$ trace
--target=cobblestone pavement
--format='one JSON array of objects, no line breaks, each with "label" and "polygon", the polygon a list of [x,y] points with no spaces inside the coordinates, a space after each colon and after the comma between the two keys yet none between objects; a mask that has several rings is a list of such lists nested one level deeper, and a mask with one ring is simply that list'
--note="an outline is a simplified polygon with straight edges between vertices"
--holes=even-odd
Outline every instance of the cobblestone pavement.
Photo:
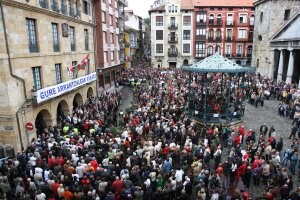
[{"label": "cobblestone pavement", "polygon": [[[264,123],[270,128],[271,125],[273,125],[277,134],[279,134],[283,139],[284,146],[283,151],[288,148],[290,148],[292,144],[292,140],[288,139],[291,131],[292,125],[291,126],[292,120],[290,119],[281,117],[277,114],[279,101],[275,100],[265,100],[264,106],[262,107],[259,105],[256,109],[256,107],[249,104],[246,105],[245,115],[243,119],[246,130],[253,129],[258,135],[260,126]],[[264,188],[262,185],[258,186],[253,186],[252,183],[249,191],[252,198],[260,195]],[[296,175],[294,177],[294,188],[298,187],[300,186],[296,171]]]},{"label": "cobblestone pavement", "polygon": [[[246,130],[253,129],[258,135],[260,126],[265,123],[269,128],[272,124],[276,131],[276,133],[283,137],[284,145],[283,151],[286,149],[291,147],[292,140],[288,139],[292,126],[291,127],[292,120],[290,119],[283,118],[278,115],[277,110],[279,102],[276,100],[265,100],[264,106],[262,107],[259,105],[256,109],[256,107],[246,103],[245,117],[244,115],[243,119]],[[125,109],[130,107],[130,104],[133,99],[133,91],[131,87],[124,86],[120,91],[123,97],[122,105],[120,107],[120,111],[125,111]],[[264,187],[262,183],[260,186],[254,186],[251,184],[249,191],[250,196],[253,199],[259,195],[261,195],[263,191],[265,186]],[[294,175],[294,188],[298,187],[300,186],[297,175]],[[239,182],[236,187],[240,189],[243,188],[242,184],[243,183]]]}]

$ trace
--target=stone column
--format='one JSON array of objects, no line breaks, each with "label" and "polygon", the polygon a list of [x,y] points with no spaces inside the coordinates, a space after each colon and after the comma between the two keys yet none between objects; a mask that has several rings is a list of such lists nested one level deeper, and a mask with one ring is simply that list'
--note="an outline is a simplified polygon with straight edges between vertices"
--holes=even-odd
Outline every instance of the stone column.
[{"label": "stone column", "polygon": [[277,77],[277,83],[282,81],[283,66],[284,62],[283,51],[281,48],[280,53],[280,57],[278,70]]},{"label": "stone column", "polygon": [[290,53],[288,66],[287,77],[286,82],[287,84],[291,84],[292,80],[293,73],[294,69],[294,60],[293,49],[289,49]]},{"label": "stone column", "polygon": [[275,50],[272,50],[271,52],[269,61],[267,63],[269,64],[268,75],[269,78],[271,79],[275,78],[273,77],[274,75],[274,66],[275,54]]}]

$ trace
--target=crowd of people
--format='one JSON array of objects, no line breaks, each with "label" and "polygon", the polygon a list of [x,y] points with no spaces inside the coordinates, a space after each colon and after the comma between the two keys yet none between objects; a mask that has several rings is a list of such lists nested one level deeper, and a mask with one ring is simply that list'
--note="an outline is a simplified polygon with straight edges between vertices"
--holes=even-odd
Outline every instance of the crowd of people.
[{"label": "crowd of people", "polygon": [[[120,93],[116,91],[110,93],[105,92],[96,97],[90,97],[85,103],[74,108],[72,115],[64,114],[61,127],[43,127],[40,133],[24,151],[18,152],[16,157],[3,161],[1,168],[0,183],[1,199],[28,199],[43,200],[47,199],[86,200],[147,200],[156,199],[169,200],[174,199],[187,200],[191,199],[204,200],[224,200],[228,198],[246,200],[250,199],[249,189],[251,184],[254,188],[264,186],[266,191],[259,195],[259,199],[287,199],[296,200],[300,198],[300,188],[295,188],[292,177],[297,171],[299,141],[297,136],[293,135],[293,144],[289,150],[283,150],[283,139],[275,129],[264,124],[259,129],[259,133],[255,133],[252,129],[246,130],[243,125],[233,128],[213,124],[200,127],[197,122],[190,118],[186,109],[186,105],[189,99],[189,74],[178,70],[168,72],[146,67],[143,63],[139,63],[139,67],[122,73],[129,78],[146,79],[147,83],[140,85],[135,91],[135,109],[119,114],[118,109],[120,102]],[[252,87],[248,84],[242,87],[242,91],[229,90],[233,105],[238,96],[244,99],[251,99],[251,91],[258,91],[257,87]],[[113,132],[112,127],[117,125],[116,120],[120,117],[125,124],[120,131]]]}]

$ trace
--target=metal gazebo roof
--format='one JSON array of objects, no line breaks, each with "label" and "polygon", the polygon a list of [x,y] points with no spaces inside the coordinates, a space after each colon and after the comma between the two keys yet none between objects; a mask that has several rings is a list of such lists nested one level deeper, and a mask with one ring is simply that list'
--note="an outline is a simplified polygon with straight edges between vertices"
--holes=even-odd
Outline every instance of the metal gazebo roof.
[{"label": "metal gazebo roof", "polygon": [[213,72],[217,73],[218,72],[231,73],[235,73],[250,72],[255,71],[255,68],[249,67],[243,67],[217,53],[204,59],[195,64],[188,66],[182,66],[182,69],[187,71],[198,72]]}]

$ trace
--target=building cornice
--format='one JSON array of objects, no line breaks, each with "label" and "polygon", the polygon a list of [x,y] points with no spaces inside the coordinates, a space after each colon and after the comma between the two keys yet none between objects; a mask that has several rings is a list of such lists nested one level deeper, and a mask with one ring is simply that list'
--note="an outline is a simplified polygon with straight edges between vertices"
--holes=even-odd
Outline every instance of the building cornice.
[{"label": "building cornice", "polygon": [[260,4],[264,3],[264,2],[268,0],[257,0],[259,1],[255,1],[253,4],[255,7],[259,5]]},{"label": "building cornice", "polygon": [[84,21],[79,19],[55,12],[51,10],[37,7],[19,2],[11,0],[0,0],[0,4],[1,3],[4,5],[22,9],[27,11],[39,13],[44,14],[49,16],[58,18],[81,24],[89,26],[95,26],[95,24],[90,22]]}]

